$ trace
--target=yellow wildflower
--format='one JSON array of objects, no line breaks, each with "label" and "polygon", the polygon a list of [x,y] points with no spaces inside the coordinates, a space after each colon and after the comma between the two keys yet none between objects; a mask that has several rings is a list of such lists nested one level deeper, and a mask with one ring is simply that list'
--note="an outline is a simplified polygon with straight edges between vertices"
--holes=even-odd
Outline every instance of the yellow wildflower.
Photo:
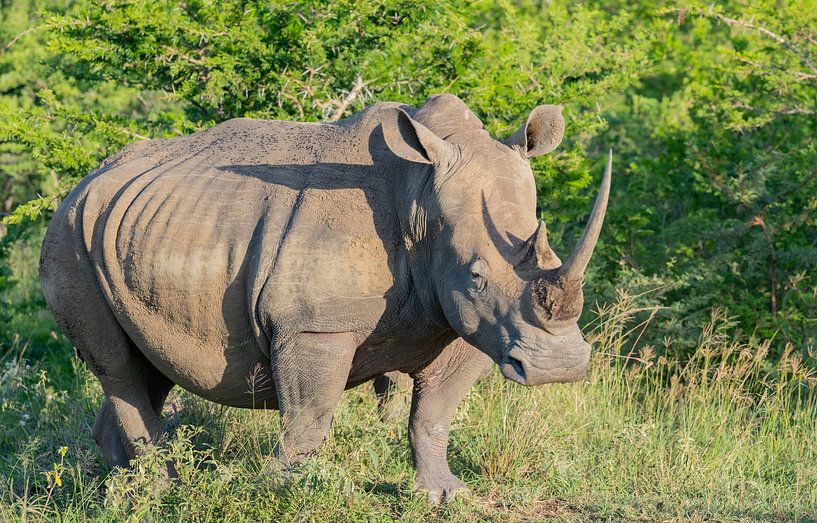
[{"label": "yellow wildflower", "polygon": [[61,479],[59,467],[55,463],[54,466],[54,470],[53,472],[54,482],[56,486],[61,487],[62,485],[62,481]]}]

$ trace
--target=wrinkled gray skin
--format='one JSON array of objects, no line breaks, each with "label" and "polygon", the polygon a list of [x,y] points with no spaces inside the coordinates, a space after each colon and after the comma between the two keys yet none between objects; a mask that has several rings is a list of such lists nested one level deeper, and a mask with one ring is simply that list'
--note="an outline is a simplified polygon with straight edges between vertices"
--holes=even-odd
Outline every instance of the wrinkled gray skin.
[{"label": "wrinkled gray skin", "polygon": [[316,450],[324,439],[342,391],[394,370],[414,377],[409,435],[418,485],[433,500],[447,499],[464,486],[449,470],[446,451],[450,423],[459,402],[493,360],[508,379],[527,385],[573,381],[585,376],[590,350],[576,323],[582,307],[581,277],[599,232],[609,187],[609,164],[597,204],[584,237],[564,266],[548,245],[544,227],[537,223],[535,186],[528,159],[556,148],[564,131],[561,106],[538,106],[515,135],[504,142],[493,140],[465,104],[453,95],[433,96],[419,109],[392,103],[378,104],[337,123],[304,123],[235,119],[185,137],[137,142],[125,148],[81,181],[57,210],[45,236],[40,265],[42,288],[60,327],[101,382],[106,398],[92,432],[110,466],[121,466],[161,437],[159,413],[174,383],[206,399],[233,407],[280,408],[284,428],[276,457],[287,465]]}]

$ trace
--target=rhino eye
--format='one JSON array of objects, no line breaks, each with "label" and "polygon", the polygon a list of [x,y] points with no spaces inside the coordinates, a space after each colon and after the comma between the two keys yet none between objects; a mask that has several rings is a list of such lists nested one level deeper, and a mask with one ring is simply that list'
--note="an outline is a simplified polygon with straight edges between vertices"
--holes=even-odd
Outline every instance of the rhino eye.
[{"label": "rhino eye", "polygon": [[488,266],[484,259],[478,259],[473,263],[471,264],[470,271],[472,282],[473,290],[479,293],[483,292],[487,287],[487,280]]}]

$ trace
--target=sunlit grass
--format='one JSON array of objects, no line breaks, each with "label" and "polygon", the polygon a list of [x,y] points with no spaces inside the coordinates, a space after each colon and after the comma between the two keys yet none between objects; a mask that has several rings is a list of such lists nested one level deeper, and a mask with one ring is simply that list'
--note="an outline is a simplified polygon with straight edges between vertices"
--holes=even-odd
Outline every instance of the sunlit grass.
[{"label": "sunlit grass", "polygon": [[[0,517],[4,520],[115,520],[140,519],[177,521],[292,520],[507,520],[554,519],[580,521],[596,518],[663,520],[812,520],[817,518],[817,407],[815,376],[791,350],[773,367],[765,357],[768,345],[731,337],[729,318],[716,310],[701,333],[697,350],[686,362],[671,362],[640,340],[650,325],[651,310],[636,310],[631,297],[622,293],[618,303],[602,310],[588,329],[595,348],[590,374],[582,383],[526,388],[507,382],[497,372],[474,389],[455,418],[449,453],[452,467],[474,492],[443,507],[433,507],[412,491],[413,476],[404,420],[380,422],[369,386],[347,392],[338,410],[332,432],[321,452],[285,477],[268,460],[278,438],[278,413],[225,408],[177,391],[172,394],[165,423],[173,429],[166,445],[138,460],[132,470],[107,473],[89,435],[101,393],[97,383],[63,340],[60,352],[31,363],[14,356],[25,352],[23,343],[6,349],[0,372],[2,434],[0,440]],[[182,485],[168,485],[161,481],[161,467],[167,457],[177,460]]]}]

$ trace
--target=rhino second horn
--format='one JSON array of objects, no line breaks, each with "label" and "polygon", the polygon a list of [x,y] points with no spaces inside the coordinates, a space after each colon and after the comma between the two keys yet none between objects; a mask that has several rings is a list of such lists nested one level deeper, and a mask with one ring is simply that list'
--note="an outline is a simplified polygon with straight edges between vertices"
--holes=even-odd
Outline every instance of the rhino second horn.
[{"label": "rhino second horn", "polygon": [[558,257],[549,246],[546,227],[544,222],[540,221],[535,231],[525,243],[524,247],[526,253],[523,259],[522,264],[535,268],[546,270],[559,267],[561,263]]},{"label": "rhino second horn", "polygon": [[559,272],[560,277],[566,279],[582,279],[586,268],[591,257],[599,236],[607,207],[611,182],[612,160],[612,149],[610,149],[599,192],[589,219],[581,238],[562,267]]}]

